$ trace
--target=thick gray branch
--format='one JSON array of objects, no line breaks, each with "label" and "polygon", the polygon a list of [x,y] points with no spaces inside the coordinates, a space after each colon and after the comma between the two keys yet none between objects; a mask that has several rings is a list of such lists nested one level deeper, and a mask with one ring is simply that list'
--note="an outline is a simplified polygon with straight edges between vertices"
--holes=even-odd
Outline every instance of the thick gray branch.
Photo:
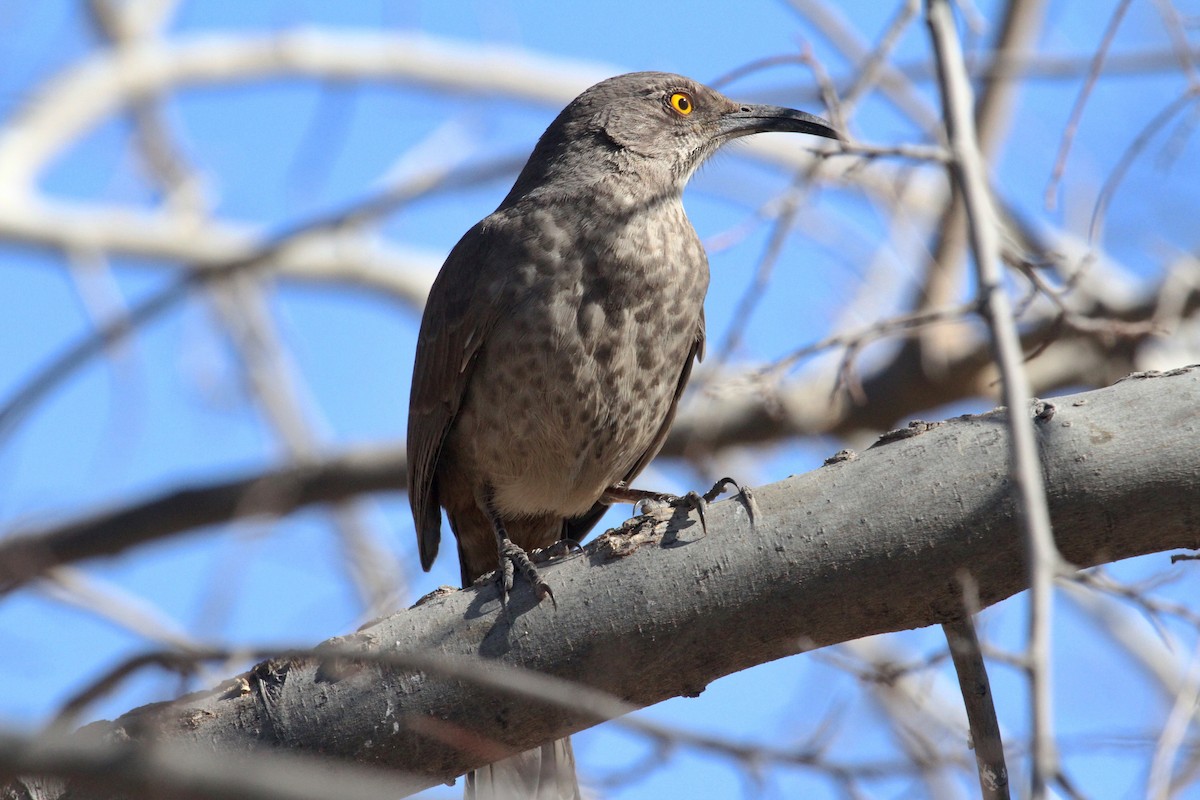
[{"label": "thick gray branch", "polygon": [[[442,594],[415,608],[383,619],[340,641],[343,646],[456,658],[479,656],[587,685],[639,707],[700,691],[717,677],[811,648],[952,619],[962,612],[961,576],[968,572],[985,607],[1027,588],[1025,549],[1010,494],[1005,413],[992,413],[909,430],[860,455],[755,491],[760,515],[753,528],[736,500],[718,504],[709,510],[707,536],[693,520],[674,520],[666,531],[604,536],[583,553],[543,567],[558,603],[535,605],[528,586],[520,585],[502,614],[493,585]],[[248,675],[243,691],[214,691],[131,712],[105,728],[114,736],[216,751],[246,752],[273,746],[422,772],[422,785],[433,785],[496,757],[487,740],[517,751],[595,724],[595,713],[498,694],[463,679],[365,664],[332,670],[301,661],[265,662]],[[1038,442],[1059,550],[1079,568],[1168,549],[1200,547],[1200,413],[1200,367],[1134,377],[1107,389],[1060,398],[1037,419]]]}]

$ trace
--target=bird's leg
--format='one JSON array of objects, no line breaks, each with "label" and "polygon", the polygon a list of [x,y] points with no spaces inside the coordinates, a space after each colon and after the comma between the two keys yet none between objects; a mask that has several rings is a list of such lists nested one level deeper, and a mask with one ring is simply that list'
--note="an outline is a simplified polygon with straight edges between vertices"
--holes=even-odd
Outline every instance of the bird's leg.
[{"label": "bird's leg", "polygon": [[681,496],[629,487],[621,483],[608,488],[602,496],[601,502],[610,503],[631,503],[636,507],[641,506],[644,513],[647,504],[664,504],[676,509],[695,510],[700,519],[703,530],[707,533],[705,510],[708,504],[712,502],[730,486],[737,488],[752,525],[757,515],[757,507],[751,491],[730,477],[724,477],[716,482],[712,488],[703,494],[691,491]]},{"label": "bird's leg", "polygon": [[666,493],[629,487],[622,484],[617,484],[605,490],[600,501],[608,504],[629,503],[634,506],[635,512],[648,513],[651,505],[664,505],[678,510],[695,511],[699,517],[702,528],[707,534],[706,516],[705,511],[708,503],[703,496],[694,491],[689,491],[686,495],[679,496]]},{"label": "bird's leg", "polygon": [[533,587],[539,601],[549,597],[556,606],[551,588],[541,577],[527,553],[510,539],[503,521],[495,506],[493,490],[487,485],[483,492],[481,505],[494,530],[497,541],[499,564],[497,574],[502,602],[506,603],[508,593],[514,586],[514,569],[520,572]]}]

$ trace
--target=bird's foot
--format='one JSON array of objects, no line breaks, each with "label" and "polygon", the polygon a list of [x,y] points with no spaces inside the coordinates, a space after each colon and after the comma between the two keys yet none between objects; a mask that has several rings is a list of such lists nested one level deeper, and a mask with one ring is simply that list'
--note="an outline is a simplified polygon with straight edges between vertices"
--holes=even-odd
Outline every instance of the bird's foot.
[{"label": "bird's foot", "polygon": [[557,605],[550,587],[541,577],[530,556],[510,539],[504,522],[496,508],[493,491],[490,486],[485,486],[482,492],[480,506],[492,525],[498,549],[498,569],[496,574],[498,582],[501,603],[506,606],[509,592],[514,588],[515,572],[520,572],[534,589],[539,602],[549,596],[556,609]]},{"label": "bird's foot", "polygon": [[637,489],[622,485],[614,486],[605,491],[601,501],[609,503],[632,503],[637,511],[640,507],[641,513],[649,513],[651,508],[657,504],[688,512],[695,511],[700,521],[702,529],[707,534],[706,513],[707,506],[723,493],[730,486],[737,489],[752,525],[757,515],[757,505],[749,488],[743,486],[729,476],[717,481],[710,490],[702,494],[692,491],[680,496],[666,493]]},{"label": "bird's foot", "polygon": [[498,544],[499,566],[497,575],[502,603],[507,604],[508,593],[514,588],[515,576],[518,571],[533,588],[539,602],[549,597],[556,608],[557,606],[552,590],[547,582],[542,579],[530,555],[504,535],[498,533]]}]

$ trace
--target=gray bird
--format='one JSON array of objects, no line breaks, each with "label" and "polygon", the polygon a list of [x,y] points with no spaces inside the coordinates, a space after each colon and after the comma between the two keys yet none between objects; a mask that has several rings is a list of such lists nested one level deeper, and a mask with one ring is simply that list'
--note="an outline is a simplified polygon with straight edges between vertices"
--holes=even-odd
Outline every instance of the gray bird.
[{"label": "gray bird", "polygon": [[[428,571],[438,552],[443,507],[456,537],[464,587],[497,568],[502,593],[511,588],[514,570],[526,576],[542,599],[551,593],[525,552],[583,538],[610,504],[660,496],[627,488],[661,448],[694,363],[704,355],[705,327],[703,304],[709,280],[707,257],[680,199],[691,174],[722,144],[737,137],[766,131],[791,131],[838,139],[838,133],[823,119],[793,109],[736,102],[679,74],[644,72],[618,76],[594,85],[571,102],[545,131],[513,187],[496,211],[471,228],[452,250],[431,289],[419,333],[412,385],[408,431],[409,494],[424,569]],[[578,798],[569,739],[563,739],[468,775],[467,797]]]}]

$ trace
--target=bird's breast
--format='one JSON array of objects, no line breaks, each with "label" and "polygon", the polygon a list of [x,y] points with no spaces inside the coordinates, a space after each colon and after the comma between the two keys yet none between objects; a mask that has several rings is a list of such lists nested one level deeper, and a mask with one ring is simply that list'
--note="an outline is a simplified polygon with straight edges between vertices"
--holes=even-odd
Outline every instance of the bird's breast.
[{"label": "bird's breast", "polygon": [[680,377],[700,330],[703,302],[708,280],[707,261],[699,242],[679,207],[679,216],[655,226],[653,218],[638,225],[615,226],[607,237],[593,230],[571,234],[552,229],[546,237],[576,242],[548,257],[532,253],[514,272],[505,305],[509,309],[482,349],[460,422],[475,432],[459,431],[475,450],[473,461],[493,487],[501,513],[516,515],[549,512],[569,516],[585,513],[607,487],[622,479],[651,445],[670,412]]}]

